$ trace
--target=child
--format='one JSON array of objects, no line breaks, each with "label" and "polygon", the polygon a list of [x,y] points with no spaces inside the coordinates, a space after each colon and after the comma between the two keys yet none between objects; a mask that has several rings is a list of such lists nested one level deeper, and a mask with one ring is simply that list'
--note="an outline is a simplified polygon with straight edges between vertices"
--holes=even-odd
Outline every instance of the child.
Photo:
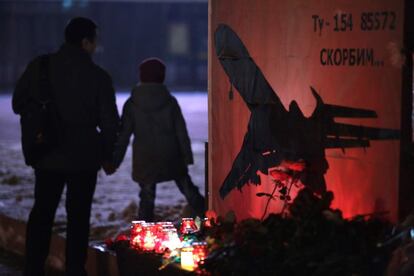
[{"label": "child", "polygon": [[154,214],[154,205],[156,194],[156,183],[165,181],[174,180],[182,194],[186,197],[189,204],[195,211],[197,215],[202,216],[204,209],[204,198],[193,183],[188,173],[187,165],[193,164],[193,158],[190,141],[187,131],[185,122],[176,99],[171,94],[163,83],[165,78],[165,66],[162,61],[156,58],[150,58],[143,61],[140,65],[140,83],[134,87],[129,98],[124,105],[122,117],[122,127],[118,139],[114,155],[114,164],[117,168],[122,161],[129,143],[131,134],[134,134],[133,149],[132,177],[141,187],[138,219],[152,222]]}]

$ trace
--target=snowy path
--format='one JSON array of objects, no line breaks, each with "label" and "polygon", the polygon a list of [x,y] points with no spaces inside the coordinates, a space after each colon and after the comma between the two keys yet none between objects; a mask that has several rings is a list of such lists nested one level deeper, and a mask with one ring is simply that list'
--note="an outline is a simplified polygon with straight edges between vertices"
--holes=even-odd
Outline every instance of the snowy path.
[{"label": "snowy path", "polygon": [[[13,114],[10,105],[11,97],[7,95],[0,95],[0,102],[0,212],[21,220],[26,220],[30,209],[33,203],[33,173],[31,169],[25,166],[21,152],[20,141],[19,118]],[[92,208],[91,225],[91,235],[93,239],[100,239],[111,235],[119,229],[127,228],[129,222],[137,212],[139,186],[130,179],[131,167],[131,152],[130,147],[124,162],[116,173],[108,177],[100,170],[98,177],[98,182]],[[192,142],[195,164],[189,168],[193,181],[204,195],[204,143],[207,139],[207,93],[175,93],[184,115]],[[156,213],[163,219],[176,220],[181,216],[182,209],[186,204],[185,200],[172,181],[157,185]],[[55,231],[64,233],[65,223],[64,196],[63,196],[56,215]],[[123,104],[128,97],[127,93],[117,93],[117,100],[118,108],[121,112]]]}]

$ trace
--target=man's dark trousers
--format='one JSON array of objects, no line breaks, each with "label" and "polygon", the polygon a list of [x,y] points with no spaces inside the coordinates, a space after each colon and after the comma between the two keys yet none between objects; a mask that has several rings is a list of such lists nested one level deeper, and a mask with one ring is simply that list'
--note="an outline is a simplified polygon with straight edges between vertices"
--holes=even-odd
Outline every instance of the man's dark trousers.
[{"label": "man's dark trousers", "polygon": [[51,237],[51,232],[54,220],[55,213],[61,197],[65,184],[67,189],[66,194],[67,228],[66,255],[66,275],[87,275],[84,267],[86,262],[89,233],[89,223],[92,200],[96,184],[97,175],[97,171],[65,172],[37,169],[35,172],[35,202],[30,214],[27,227],[26,242],[26,258],[25,271],[24,275],[44,275],[44,267],[45,261],[48,255]]}]

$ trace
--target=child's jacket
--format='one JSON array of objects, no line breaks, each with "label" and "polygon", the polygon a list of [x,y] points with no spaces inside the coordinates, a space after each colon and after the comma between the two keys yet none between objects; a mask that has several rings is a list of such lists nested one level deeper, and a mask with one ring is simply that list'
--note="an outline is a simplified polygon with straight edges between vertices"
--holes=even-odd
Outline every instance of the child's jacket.
[{"label": "child's jacket", "polygon": [[130,138],[131,134],[134,134],[133,147],[133,153],[132,176],[134,180],[142,184],[154,183],[176,179],[187,174],[187,165],[193,163],[193,158],[190,141],[183,116],[176,99],[170,93],[163,84],[153,83],[138,84],[133,90],[130,97],[124,104],[122,118],[122,126],[118,138],[114,155],[114,163],[118,167],[124,157]]}]

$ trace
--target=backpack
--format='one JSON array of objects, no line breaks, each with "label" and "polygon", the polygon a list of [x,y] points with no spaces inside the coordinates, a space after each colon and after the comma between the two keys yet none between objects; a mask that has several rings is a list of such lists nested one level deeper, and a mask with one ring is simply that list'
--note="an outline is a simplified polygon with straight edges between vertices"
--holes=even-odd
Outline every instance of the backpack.
[{"label": "backpack", "polygon": [[30,96],[26,107],[20,118],[22,146],[23,153],[26,165],[33,166],[43,157],[51,151],[56,148],[60,138],[60,133],[59,129],[60,123],[59,115],[51,92],[51,83],[49,77],[49,71],[50,55],[45,55],[40,57],[40,70],[38,82],[38,86]]}]

